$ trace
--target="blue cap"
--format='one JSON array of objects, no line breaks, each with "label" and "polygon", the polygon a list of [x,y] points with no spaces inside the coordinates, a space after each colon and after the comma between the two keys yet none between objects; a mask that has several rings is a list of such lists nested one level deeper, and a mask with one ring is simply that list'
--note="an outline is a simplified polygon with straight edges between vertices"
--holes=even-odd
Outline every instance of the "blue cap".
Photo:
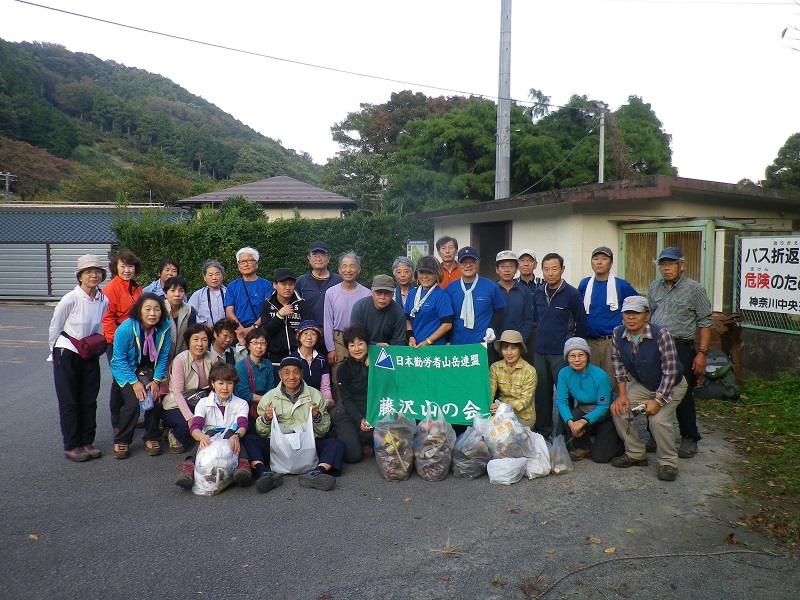
[{"label": "blue cap", "polygon": [[460,262],[467,258],[471,258],[475,260],[480,260],[480,256],[475,248],[470,246],[462,247],[458,252],[457,257],[457,261]]},{"label": "blue cap", "polygon": [[679,261],[684,259],[684,255],[680,249],[676,247],[667,247],[662,250],[658,257],[657,262],[665,259],[670,260],[677,260]]}]

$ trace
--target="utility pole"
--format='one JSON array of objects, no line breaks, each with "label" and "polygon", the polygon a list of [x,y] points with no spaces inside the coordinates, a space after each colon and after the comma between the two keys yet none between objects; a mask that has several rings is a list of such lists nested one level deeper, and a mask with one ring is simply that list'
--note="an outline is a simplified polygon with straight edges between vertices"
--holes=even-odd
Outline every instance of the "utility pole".
[{"label": "utility pole", "polygon": [[10,195],[10,183],[13,181],[18,179],[18,177],[9,172],[0,172],[0,177],[5,178],[5,193]]},{"label": "utility pole", "polygon": [[599,139],[599,154],[598,177],[598,183],[604,183],[604,144],[605,122],[605,111],[601,108],[600,116]]},{"label": "utility pole", "polygon": [[511,100],[510,85],[510,55],[511,33],[511,18],[512,0],[501,0],[501,24],[499,70],[496,146],[496,166],[495,199],[508,198],[510,194],[510,121]]}]

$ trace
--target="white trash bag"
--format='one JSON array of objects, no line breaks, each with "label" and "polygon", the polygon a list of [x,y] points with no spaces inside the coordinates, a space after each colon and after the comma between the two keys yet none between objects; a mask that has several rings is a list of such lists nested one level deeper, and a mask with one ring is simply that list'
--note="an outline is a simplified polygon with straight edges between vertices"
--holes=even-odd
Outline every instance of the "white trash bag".
[{"label": "white trash bag", "polygon": [[526,454],[527,460],[525,473],[528,478],[532,479],[549,475],[551,471],[551,462],[549,449],[545,440],[541,434],[529,430],[529,448]]},{"label": "white trash bag", "polygon": [[302,474],[316,467],[318,463],[311,410],[309,408],[309,415],[307,423],[294,429],[293,433],[285,433],[281,430],[276,414],[273,418],[271,427],[270,448],[270,469],[274,472],[284,474]]},{"label": "white trash bag", "polygon": [[508,458],[492,459],[487,464],[487,470],[489,477],[490,483],[495,484],[509,485],[520,481],[524,475],[528,458]]},{"label": "white trash bag", "polygon": [[192,490],[196,495],[211,496],[219,493],[233,483],[233,475],[238,463],[238,457],[233,451],[229,440],[223,438],[223,433],[218,433],[212,437],[211,444],[205,448],[199,449],[196,455]]}]

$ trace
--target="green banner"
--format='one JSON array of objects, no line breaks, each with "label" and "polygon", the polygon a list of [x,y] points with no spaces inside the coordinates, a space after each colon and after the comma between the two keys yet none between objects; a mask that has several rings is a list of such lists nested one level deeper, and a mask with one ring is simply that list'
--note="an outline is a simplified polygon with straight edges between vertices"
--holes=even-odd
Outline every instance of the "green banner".
[{"label": "green banner", "polygon": [[422,420],[429,414],[436,419],[441,414],[452,424],[472,424],[475,413],[488,414],[491,403],[487,348],[481,344],[451,346],[430,346],[417,349],[406,346],[369,346],[369,374],[367,420],[372,426],[384,415],[398,412],[411,419]]}]

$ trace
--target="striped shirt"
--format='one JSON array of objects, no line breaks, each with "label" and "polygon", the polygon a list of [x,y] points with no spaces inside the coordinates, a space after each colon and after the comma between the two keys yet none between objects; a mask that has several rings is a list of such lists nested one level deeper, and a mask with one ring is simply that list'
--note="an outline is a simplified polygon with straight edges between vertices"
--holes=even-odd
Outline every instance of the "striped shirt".
[{"label": "striped shirt", "polygon": [[[672,335],[666,328],[661,327],[657,341],[661,362],[662,375],[660,384],[656,392],[667,402],[671,401],[673,389],[683,378],[676,349]],[[626,382],[632,379],[624,365],[620,355],[616,334],[611,337],[611,356],[612,368],[617,382]],[[654,339],[652,329],[649,323],[646,323],[641,337],[638,341],[634,341],[629,330],[625,329],[623,336],[632,343],[631,353],[635,360],[640,343],[646,339]]]},{"label": "striped shirt", "polygon": [[658,279],[650,284],[647,296],[651,312],[651,323],[667,328],[675,339],[687,341],[694,341],[696,328],[708,328],[712,327],[711,305],[706,291],[700,283],[685,276],[681,276],[671,289],[663,278]]}]

